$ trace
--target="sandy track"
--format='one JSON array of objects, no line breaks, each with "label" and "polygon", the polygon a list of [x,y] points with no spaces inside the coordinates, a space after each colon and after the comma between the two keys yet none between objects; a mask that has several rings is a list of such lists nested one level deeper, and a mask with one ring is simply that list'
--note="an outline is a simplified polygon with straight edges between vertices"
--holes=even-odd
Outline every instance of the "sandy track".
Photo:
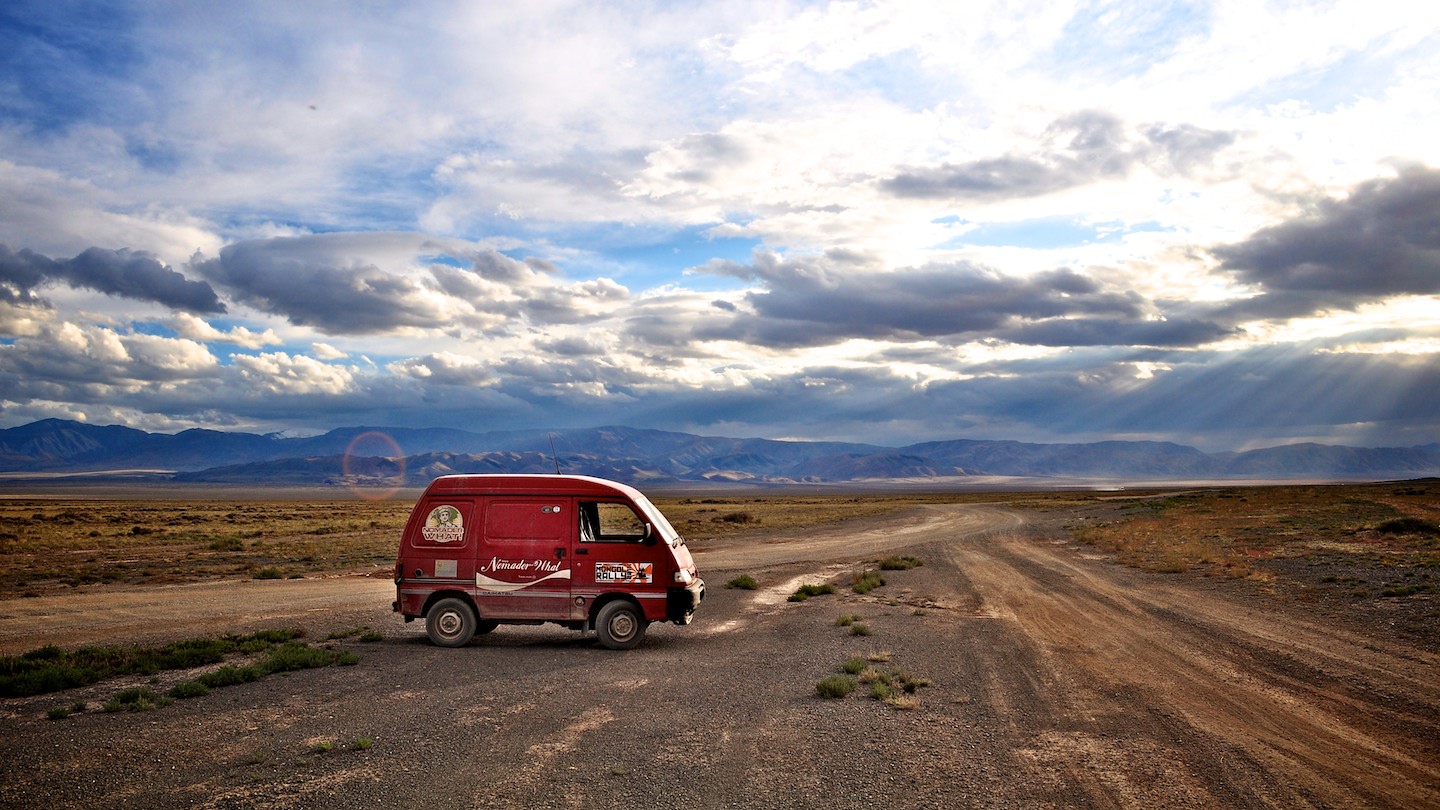
[{"label": "sandy track", "polygon": [[[949,557],[970,582],[982,604],[1034,645],[1045,683],[1044,707],[1078,727],[1040,735],[1034,756],[1043,767],[1074,760],[1078,752],[1087,767],[1068,772],[1092,794],[1135,795],[1154,775],[1137,774],[1136,763],[1148,754],[1165,753],[1084,730],[1099,719],[1141,710],[1181,723],[1185,733],[1232,752],[1235,772],[1254,769],[1248,798],[1259,805],[1431,807],[1440,795],[1440,698],[1440,658],[1381,636],[1364,635],[1283,611],[1235,601],[1235,589],[1197,590],[1193,584],[1088,564],[1071,549],[1010,535],[982,547],[961,543],[948,548]],[[1232,797],[1216,796],[1206,782],[1215,777],[1194,767],[1180,748],[1163,756],[1168,805],[1230,804]]]},{"label": "sandy track", "polygon": [[149,642],[308,623],[323,623],[327,615],[343,615],[349,622],[359,613],[373,614],[375,622],[386,620],[395,587],[389,579],[348,576],[315,579],[218,581],[149,588],[95,588],[67,594],[0,601],[0,654],[11,655],[48,644],[72,647],[88,644]]},{"label": "sandy track", "polygon": [[[361,665],[264,680],[140,715],[86,713],[62,722],[44,720],[44,709],[74,696],[7,701],[0,723],[0,806],[439,807],[1431,807],[1440,806],[1440,692],[1435,655],[1360,628],[1340,626],[1265,596],[1251,584],[1147,574],[1111,564],[1003,508],[946,505],[816,533],[713,546],[696,553],[712,592],[692,628],[655,627],[638,650],[617,654],[558,628],[504,628],[463,650],[439,650],[389,614],[390,583],[359,578],[181,587],[87,603],[90,631],[167,633],[194,634],[186,620],[263,622],[265,618],[383,627],[386,644],[342,642],[362,655]],[[931,679],[914,711],[897,711],[857,693],[843,700],[820,700],[813,686],[848,658],[884,650],[885,664]],[[844,576],[865,560],[896,552],[921,556],[924,567],[886,574],[890,584],[863,597],[847,591],[794,605],[782,597],[797,580]],[[761,580],[758,592],[728,591],[720,584],[742,570]],[[859,616],[873,635],[857,636],[834,622],[838,614]],[[316,739],[335,740],[342,750],[322,756],[310,752]],[[376,739],[368,751],[342,751],[359,734]],[[56,607],[44,624],[59,633],[69,619]],[[6,639],[20,621],[7,614],[0,621]]]}]

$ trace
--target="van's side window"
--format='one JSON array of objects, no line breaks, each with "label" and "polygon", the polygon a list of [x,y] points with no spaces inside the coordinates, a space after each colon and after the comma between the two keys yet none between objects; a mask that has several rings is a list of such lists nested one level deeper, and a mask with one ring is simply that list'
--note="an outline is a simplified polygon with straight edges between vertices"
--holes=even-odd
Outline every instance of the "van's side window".
[{"label": "van's side window", "polygon": [[580,537],[582,542],[642,542],[645,538],[646,525],[628,504],[613,502],[581,502],[579,510],[580,516]]}]

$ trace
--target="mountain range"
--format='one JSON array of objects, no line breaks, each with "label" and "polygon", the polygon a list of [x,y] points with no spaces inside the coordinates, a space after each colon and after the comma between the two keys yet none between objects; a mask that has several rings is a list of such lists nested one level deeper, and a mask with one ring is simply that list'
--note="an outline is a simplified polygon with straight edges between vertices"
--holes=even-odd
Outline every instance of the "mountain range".
[{"label": "mountain range", "polygon": [[438,475],[458,473],[542,473],[560,471],[649,484],[696,482],[771,484],[979,481],[988,476],[1064,479],[1159,480],[1240,479],[1396,479],[1440,475],[1440,443],[1402,448],[1362,448],[1306,443],[1239,452],[1206,453],[1192,447],[1166,442],[1120,441],[1072,444],[962,439],[920,443],[898,448],[858,443],[723,438],[627,427],[480,432],[456,429],[349,427],[309,437],[193,429],[174,434],[153,433],[122,426],[95,426],[67,420],[49,419],[0,431],[0,471],[11,475],[147,470],[153,477],[182,482],[255,485],[422,485]]}]

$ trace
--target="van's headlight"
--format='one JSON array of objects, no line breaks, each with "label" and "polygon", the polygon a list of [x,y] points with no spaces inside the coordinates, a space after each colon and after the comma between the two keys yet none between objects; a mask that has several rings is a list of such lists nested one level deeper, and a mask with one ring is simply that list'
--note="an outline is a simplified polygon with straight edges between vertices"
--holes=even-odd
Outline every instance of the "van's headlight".
[{"label": "van's headlight", "polygon": [[676,584],[687,585],[693,581],[693,576],[689,571],[681,569],[674,572],[673,579]]}]

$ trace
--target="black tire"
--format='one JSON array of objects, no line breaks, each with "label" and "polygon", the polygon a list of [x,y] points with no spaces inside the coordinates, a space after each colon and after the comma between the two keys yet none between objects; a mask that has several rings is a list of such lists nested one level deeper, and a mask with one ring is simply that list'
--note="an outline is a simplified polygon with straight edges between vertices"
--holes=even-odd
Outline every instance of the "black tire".
[{"label": "black tire", "polygon": [[475,635],[479,622],[474,610],[465,600],[452,597],[439,600],[431,607],[426,616],[426,631],[431,642],[438,646],[447,647],[460,647],[469,643]]},{"label": "black tire", "polygon": [[501,622],[497,620],[489,619],[481,619],[478,623],[476,631],[476,635],[484,635],[492,632],[500,626]]},{"label": "black tire", "polygon": [[604,647],[614,650],[628,650],[638,645],[643,637],[648,623],[634,604],[624,599],[618,599],[604,605],[599,611],[596,621],[596,630],[599,641]]}]

